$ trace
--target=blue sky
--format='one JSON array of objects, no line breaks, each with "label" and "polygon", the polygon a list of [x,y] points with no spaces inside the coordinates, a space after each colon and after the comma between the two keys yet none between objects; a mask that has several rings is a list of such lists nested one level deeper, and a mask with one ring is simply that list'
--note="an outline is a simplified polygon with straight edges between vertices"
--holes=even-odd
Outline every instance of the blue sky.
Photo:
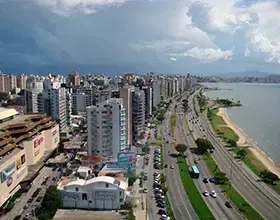
[{"label": "blue sky", "polygon": [[280,73],[279,67],[280,63],[280,7],[276,0],[259,1],[253,0],[131,0],[0,0],[0,70],[7,72],[70,71],[76,67],[82,71],[93,72],[107,71],[111,73],[130,71],[145,72],[150,71],[168,73],[184,73],[189,72],[201,74],[209,74],[238,71],[255,70]]}]

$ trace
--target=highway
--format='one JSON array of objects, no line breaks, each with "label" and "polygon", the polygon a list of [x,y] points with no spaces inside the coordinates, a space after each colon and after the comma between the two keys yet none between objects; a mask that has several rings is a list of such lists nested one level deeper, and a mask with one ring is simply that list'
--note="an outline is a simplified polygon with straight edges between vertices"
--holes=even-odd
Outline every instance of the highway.
[{"label": "highway", "polygon": [[[279,196],[274,193],[269,189],[263,183],[259,182],[259,178],[249,170],[244,164],[239,162],[235,160],[231,152],[226,149],[221,141],[217,139],[216,135],[210,125],[207,119],[198,111],[198,122],[193,124],[189,123],[189,125],[193,131],[194,138],[202,137],[206,137],[216,148],[212,156],[221,170],[226,173],[228,177],[230,177],[232,184],[237,191],[266,219],[274,220],[279,219],[280,213],[280,201]],[[196,118],[193,102],[189,100],[189,106],[191,110],[187,116],[188,122],[193,118]]]},{"label": "highway", "polygon": [[[173,113],[167,112],[164,120],[161,127],[161,134],[163,138],[164,158],[164,163],[169,165],[168,168],[163,169],[167,177],[166,183],[168,188],[168,195],[176,220],[197,220],[199,219],[192,206],[185,192],[180,176],[178,168],[177,161],[176,157],[171,156],[173,150],[172,145],[173,138],[171,134],[170,123],[170,117]],[[174,111],[174,106],[175,105],[171,104],[170,109]],[[175,169],[170,169],[171,164],[174,164]],[[169,143],[165,143],[167,139]]]},{"label": "highway", "polygon": [[216,184],[212,183],[204,183],[203,178],[205,177],[209,179],[211,175],[206,165],[203,160],[200,160],[199,156],[190,151],[197,148],[195,142],[190,134],[187,130],[186,125],[186,120],[183,113],[181,105],[177,104],[176,123],[176,133],[175,131],[177,143],[188,145],[188,149],[186,153],[188,162],[190,166],[192,165],[196,165],[200,172],[200,179],[194,179],[197,188],[202,194],[206,189],[210,194],[213,189],[216,193],[218,198],[212,198],[211,196],[207,197],[203,196],[204,201],[207,205],[216,219],[245,219],[235,208],[230,209],[225,206],[226,201],[229,201],[225,196],[220,188]]}]

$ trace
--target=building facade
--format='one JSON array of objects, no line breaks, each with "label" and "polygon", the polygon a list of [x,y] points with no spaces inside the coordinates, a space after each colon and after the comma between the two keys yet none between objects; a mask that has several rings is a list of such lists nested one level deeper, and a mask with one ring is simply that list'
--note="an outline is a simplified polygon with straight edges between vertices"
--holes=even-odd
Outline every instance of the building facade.
[{"label": "building facade", "polygon": [[133,140],[135,141],[138,134],[141,130],[143,130],[145,123],[145,94],[143,90],[140,90],[136,88],[137,89],[133,92],[132,105],[132,119],[133,125],[132,123],[133,136]]},{"label": "building facade", "polygon": [[19,183],[28,175],[28,166],[33,165],[42,160],[43,156],[48,152],[51,152],[57,148],[59,143],[59,128],[56,122],[50,117],[45,114],[34,114],[22,115],[13,109],[6,109],[0,108],[0,127],[1,131],[0,138],[0,175],[1,179],[0,188],[0,207],[20,188]]},{"label": "building facade", "polygon": [[126,200],[126,192],[128,185],[126,182],[116,179],[112,177],[104,176],[100,176],[88,180],[80,179],[73,181],[62,187],[59,187],[61,196],[62,204],[64,208],[84,209],[105,210],[119,210]]},{"label": "building facade", "polygon": [[88,156],[97,155],[109,158],[107,159],[117,160],[117,154],[122,151],[126,149],[127,142],[126,139],[126,111],[123,105],[123,99],[110,99],[93,106],[87,107],[87,116],[88,138]]},{"label": "building facade", "polygon": [[126,132],[127,144],[129,147],[131,146],[133,142],[132,135],[132,89],[128,87],[124,87],[126,88],[121,88],[119,89],[120,97],[121,98],[123,99],[123,104],[126,110]]}]

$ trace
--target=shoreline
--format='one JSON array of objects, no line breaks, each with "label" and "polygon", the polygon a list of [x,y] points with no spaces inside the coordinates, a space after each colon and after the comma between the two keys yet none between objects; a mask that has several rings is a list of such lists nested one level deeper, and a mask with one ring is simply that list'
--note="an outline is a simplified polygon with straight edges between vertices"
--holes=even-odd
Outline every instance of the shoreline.
[{"label": "shoreline", "polygon": [[263,150],[256,146],[253,146],[247,134],[241,128],[236,125],[228,115],[225,109],[226,108],[219,108],[217,115],[218,116],[222,117],[227,126],[233,130],[239,138],[238,142],[236,143],[240,146],[248,146],[248,148],[259,161],[262,162],[265,167],[271,172],[272,172],[280,177],[280,169],[273,161]]}]

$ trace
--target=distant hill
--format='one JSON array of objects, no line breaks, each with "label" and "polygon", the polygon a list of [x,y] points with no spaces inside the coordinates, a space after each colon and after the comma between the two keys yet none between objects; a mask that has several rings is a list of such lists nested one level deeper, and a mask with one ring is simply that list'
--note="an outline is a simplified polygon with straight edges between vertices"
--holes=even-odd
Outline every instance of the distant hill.
[{"label": "distant hill", "polygon": [[275,73],[271,73],[256,71],[244,71],[242,72],[236,72],[222,73],[213,75],[211,76],[218,77],[228,78],[237,77],[267,77],[273,75],[278,76],[276,75],[280,75]]}]

